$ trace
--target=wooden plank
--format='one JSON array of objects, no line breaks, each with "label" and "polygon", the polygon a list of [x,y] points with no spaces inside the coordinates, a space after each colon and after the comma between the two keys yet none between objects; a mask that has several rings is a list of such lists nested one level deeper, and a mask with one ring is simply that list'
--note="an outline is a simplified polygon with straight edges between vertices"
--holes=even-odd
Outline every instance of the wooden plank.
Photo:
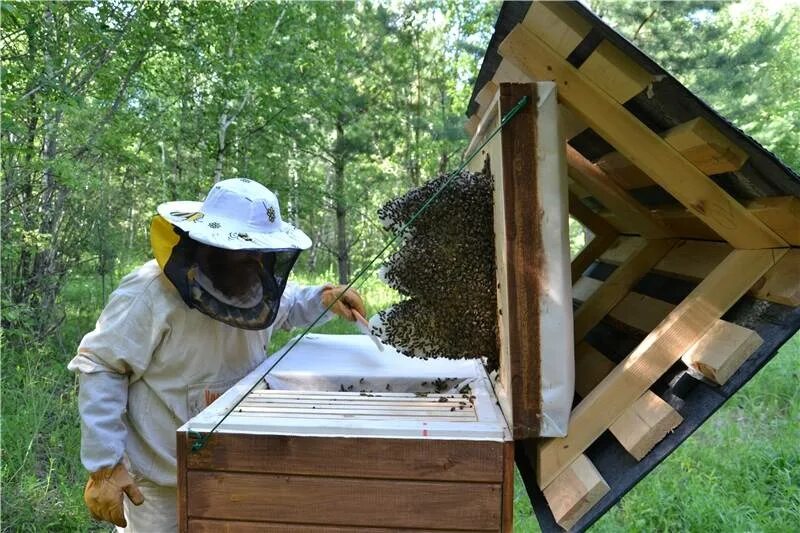
[{"label": "wooden plank", "polygon": [[[681,423],[683,419],[679,413],[649,389],[610,426],[609,430],[626,450],[637,460],[643,459],[647,453],[671,431]],[[576,349],[576,393],[582,397],[586,396],[615,368],[613,362],[586,342],[581,342]]]},{"label": "wooden plank", "polygon": [[492,79],[495,84],[506,83],[531,83],[536,81],[520,70],[512,63],[508,61],[501,61],[500,65],[498,66]]},{"label": "wooden plank", "polygon": [[[692,281],[699,281],[706,277],[732,249],[727,243],[685,240],[681,242],[653,267],[652,271]],[[754,297],[781,304],[795,307],[800,305],[800,254],[800,250],[790,248],[782,257],[749,291]],[[641,241],[639,238],[622,236],[602,254],[601,261],[613,264],[621,264]]]},{"label": "wooden plank", "polygon": [[601,216],[588,207],[573,193],[569,193],[568,198],[569,214],[596,235],[605,234],[616,235],[616,230]]},{"label": "wooden plank", "polygon": [[654,186],[655,182],[644,172],[618,152],[611,152],[594,161],[597,167],[604,171],[615,183],[625,190]]},{"label": "wooden plank", "polygon": [[574,316],[574,338],[576,343],[580,342],[591,329],[595,326],[629,293],[631,289],[643,276],[675,246],[676,240],[663,239],[646,241],[620,266],[610,275],[602,285],[578,310]]},{"label": "wooden plank", "polygon": [[[800,246],[800,198],[790,196],[756,199],[745,203],[746,208],[792,246]],[[675,236],[688,239],[713,240],[723,240],[720,236],[694,215],[686,209],[665,208],[650,211],[656,219],[670,229]],[[640,233],[631,221],[618,216],[614,213],[609,212],[601,214],[623,233]],[[591,194],[586,191],[583,197]]]},{"label": "wooden plank", "polygon": [[746,152],[740,148],[730,139],[720,132],[701,116],[674,127],[662,135],[667,142],[702,172],[709,175],[735,171],[740,169],[748,159]]},{"label": "wooden plank", "polygon": [[188,456],[188,468],[192,469],[282,474],[313,475],[321,473],[332,476],[345,477],[450,481],[465,481],[501,483],[503,473],[503,446],[501,442],[459,440],[317,437],[300,437],[215,433],[203,449]]},{"label": "wooden plank", "polygon": [[[360,525],[357,529],[352,526],[327,526],[316,524],[261,522],[230,520],[202,519],[190,519],[189,524],[191,533],[354,533],[354,531],[364,531],[368,533],[388,533],[397,532],[399,528],[364,527]],[[455,533],[459,530],[445,529],[427,529],[403,528],[399,530],[408,533],[421,533],[434,530],[438,533]]]},{"label": "wooden plank", "polygon": [[582,302],[587,301],[590,296],[599,289],[603,282],[593,278],[584,276],[577,280],[573,286],[573,298]]},{"label": "wooden plank", "polygon": [[306,524],[338,525],[358,527],[367,526],[422,528],[448,527],[452,529],[497,530],[500,525],[500,511],[501,485],[484,483],[383,480],[326,477],[195,471],[188,471],[188,483],[193,491],[188,501],[190,517],[253,521],[298,522]]},{"label": "wooden plank", "polygon": [[542,491],[553,514],[556,523],[567,531],[609,491],[609,486],[586,456],[581,454]]},{"label": "wooden plank", "polygon": [[611,425],[610,430],[621,444],[637,461],[641,460],[662,440],[683,421],[683,417],[659,396],[648,390]]},{"label": "wooden plank", "polygon": [[576,182],[587,190],[608,209],[619,217],[634,225],[639,233],[650,238],[665,238],[671,235],[670,230],[655,218],[650,211],[638,202],[616,183],[600,168],[589,161],[575,149],[567,145],[568,174]]},{"label": "wooden plank", "polygon": [[708,379],[719,385],[724,384],[738,369],[745,360],[763,344],[763,339],[754,331],[726,321],[718,320],[707,333],[698,340],[682,357],[683,361],[700,372]]},{"label": "wooden plank", "polygon": [[536,79],[557,81],[560,100],[571,108],[594,130],[677,199],[735,247],[745,249],[760,249],[786,246],[786,242],[777,235],[655,133],[578,71],[542,40],[522,25],[518,25],[499,46],[500,54]]},{"label": "wooden plank", "polygon": [[483,116],[485,112],[489,107],[498,89],[498,85],[493,80],[489,80],[476,95],[475,100],[479,106],[478,116]]},{"label": "wooden plank", "polygon": [[561,2],[536,2],[531,5],[522,24],[535,33],[545,42],[549,44],[560,56],[566,58],[578,45],[591,30],[591,25],[567,5]]},{"label": "wooden plank", "polygon": [[480,118],[477,114],[473,114],[464,124],[464,128],[468,135],[471,137],[475,135],[477,131],[477,127],[479,122],[480,122]]},{"label": "wooden plank", "polygon": [[561,133],[565,141],[568,141],[589,127],[568,108],[562,105],[559,105],[559,126],[561,129]]},{"label": "wooden plank", "polygon": [[613,320],[639,331],[647,333],[653,330],[657,326],[675,309],[674,305],[667,302],[638,293],[632,292],[627,295],[610,311],[608,316]]},{"label": "wooden plank", "polygon": [[652,79],[650,74],[609,41],[603,40],[579,68],[580,72],[619,103],[624,103],[641,92],[651,83]]},{"label": "wooden plank", "polygon": [[501,173],[494,179],[495,238],[498,290],[498,325],[500,349],[499,378],[497,386],[503,390],[498,396],[515,439],[537,436],[539,432],[540,398],[540,368],[538,359],[540,347],[540,273],[544,268],[542,253],[543,241],[541,220],[539,214],[544,208],[537,183],[536,153],[538,108],[534,103],[538,101],[536,84],[500,84],[500,117],[504,115],[524,97],[528,97],[530,103],[501,131]]},{"label": "wooden plank", "polygon": [[617,237],[616,233],[596,234],[592,239],[579,253],[571,262],[571,280],[573,284],[578,281],[587,268],[605,252],[615,241]]},{"label": "wooden plank", "polygon": [[567,437],[544,440],[537,450],[537,480],[540,487],[546,487],[593,442],[639,397],[707,331],[781,256],[782,252],[771,250],[735,250],[683,300],[681,304],[626,357],[572,412]]},{"label": "wooden plank", "polygon": [[514,449],[514,441],[504,443],[503,462],[504,466],[503,470],[501,524],[501,532],[513,533],[514,505],[515,464]]},{"label": "wooden plank", "polygon": [[800,249],[792,248],[766,274],[763,279],[759,281],[751,292],[754,297],[794,307],[800,306]]},{"label": "wooden plank", "polygon": [[188,514],[188,505],[187,498],[188,494],[187,479],[187,472],[188,466],[187,455],[189,455],[189,444],[186,432],[181,431],[176,433],[177,471],[177,507],[178,529],[180,533],[188,533],[189,527],[187,520]]}]

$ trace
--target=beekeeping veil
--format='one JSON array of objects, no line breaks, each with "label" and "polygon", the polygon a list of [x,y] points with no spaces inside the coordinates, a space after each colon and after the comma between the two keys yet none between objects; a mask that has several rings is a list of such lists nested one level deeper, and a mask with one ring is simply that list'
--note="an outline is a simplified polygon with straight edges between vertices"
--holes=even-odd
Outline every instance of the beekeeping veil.
[{"label": "beekeeping veil", "polygon": [[[161,203],[151,225],[151,244],[158,264],[188,306],[229,325],[243,329],[255,330],[267,328],[275,319],[288,276],[301,251],[311,247],[311,241],[302,231],[282,221],[277,197],[267,188],[251,180],[237,178],[222,181],[213,186],[204,202],[178,201]],[[239,279],[239,273],[248,280],[246,289],[232,294],[225,289],[224,279]],[[229,258],[230,262],[219,262],[220,258]],[[213,262],[207,261],[210,256],[218,259]]]}]

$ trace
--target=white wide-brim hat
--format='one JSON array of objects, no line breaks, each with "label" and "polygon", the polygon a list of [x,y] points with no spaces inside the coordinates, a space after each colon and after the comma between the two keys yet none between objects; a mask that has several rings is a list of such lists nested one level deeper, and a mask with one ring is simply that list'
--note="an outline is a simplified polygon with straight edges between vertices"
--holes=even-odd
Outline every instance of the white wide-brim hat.
[{"label": "white wide-brim hat", "polygon": [[158,206],[158,214],[175,226],[186,232],[192,240],[215,247],[234,250],[262,250],[307,249],[313,244],[306,234],[292,225],[282,221],[277,196],[268,189],[255,181],[241,178],[220,181],[214,185],[203,202],[189,201],[171,201]]}]

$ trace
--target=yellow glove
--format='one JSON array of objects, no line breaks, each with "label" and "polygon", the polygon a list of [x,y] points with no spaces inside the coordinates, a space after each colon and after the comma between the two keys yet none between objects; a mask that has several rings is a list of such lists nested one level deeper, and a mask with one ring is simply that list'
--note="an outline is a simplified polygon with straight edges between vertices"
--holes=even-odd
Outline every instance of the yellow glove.
[{"label": "yellow glove", "polygon": [[[365,306],[360,296],[354,289],[350,288],[343,295],[333,306],[330,310],[339,316],[350,321],[356,321],[356,318],[352,311],[357,311],[363,318],[366,314]],[[346,286],[342,285],[339,286],[327,285],[323,288],[321,296],[323,305],[326,309],[341,294],[345,291]]]},{"label": "yellow glove", "polygon": [[125,467],[120,463],[114,467],[103,468],[91,474],[84,491],[84,500],[90,512],[95,519],[106,521],[125,528],[127,524],[123,510],[123,491],[133,503],[140,506],[144,501],[143,496]]}]

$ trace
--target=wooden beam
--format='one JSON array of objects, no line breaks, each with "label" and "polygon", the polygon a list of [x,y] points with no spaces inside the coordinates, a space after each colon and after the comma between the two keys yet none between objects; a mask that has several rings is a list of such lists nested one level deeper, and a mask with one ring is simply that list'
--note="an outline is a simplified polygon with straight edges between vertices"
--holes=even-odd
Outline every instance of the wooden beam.
[{"label": "wooden beam", "polygon": [[600,257],[607,248],[613,244],[617,236],[614,232],[604,234],[596,234],[592,239],[579,253],[571,262],[571,279],[573,284],[578,280],[586,269],[596,260]]},{"label": "wooden beam", "polygon": [[520,70],[512,63],[508,61],[501,61],[500,65],[498,66],[492,79],[495,84],[506,83],[531,83],[536,81]]},{"label": "wooden beam", "polygon": [[574,338],[576,343],[580,342],[590,330],[600,322],[630,291],[633,286],[675,245],[677,241],[665,239],[646,241],[620,266],[610,275],[602,285],[578,310],[574,316]]},{"label": "wooden beam", "polygon": [[763,344],[763,339],[754,331],[726,321],[718,320],[707,333],[696,342],[682,357],[683,361],[700,372],[708,379],[719,385],[724,384],[738,369],[745,360]]},{"label": "wooden beam", "polygon": [[[671,431],[681,423],[683,419],[679,413],[649,389],[611,425],[609,430],[626,450],[639,461]],[[586,342],[576,345],[576,393],[582,397],[586,396],[615,368],[613,362]]]},{"label": "wooden beam", "polygon": [[522,24],[539,36],[562,57],[566,58],[581,42],[591,29],[591,24],[563,2],[534,2],[530,7]]},{"label": "wooden beam", "polygon": [[601,287],[603,282],[589,277],[583,276],[573,284],[573,298],[582,302],[587,301],[592,294]]},{"label": "wooden beam", "polygon": [[480,122],[480,118],[477,114],[473,114],[465,123],[464,128],[470,137],[474,136],[476,134],[477,130],[478,123]]},{"label": "wooden beam", "polygon": [[619,153],[615,151],[607,154],[596,160],[595,163],[599,168],[606,172],[612,180],[625,190],[654,186],[655,182],[644,172]]},{"label": "wooden beam", "polygon": [[619,103],[624,103],[642,91],[651,83],[652,77],[648,72],[609,41],[603,40],[579,68],[580,72]]},{"label": "wooden beam", "polygon": [[686,297],[682,303],[625,358],[572,412],[567,437],[546,439],[539,445],[537,459],[537,480],[540,487],[546,487],[593,442],[639,397],[707,331],[785,252],[770,250],[735,250]]},{"label": "wooden beam", "polygon": [[665,140],[703,173],[710,175],[735,171],[740,169],[748,159],[747,153],[736,145],[733,141],[720,132],[701,116],[676,126],[663,134]]},{"label": "wooden beam", "polygon": [[609,234],[616,235],[616,230],[601,216],[592,210],[584,204],[580,200],[575,194],[569,193],[568,198],[569,214],[596,235],[603,234]]},{"label": "wooden beam", "polygon": [[514,503],[515,463],[514,451],[515,445],[513,441],[503,443],[503,473],[502,490],[501,533],[513,533]]},{"label": "wooden beam", "polygon": [[671,231],[654,217],[650,211],[638,202],[610,178],[607,173],[592,163],[571,146],[567,145],[568,174],[577,183],[587,190],[608,209],[619,217],[634,225],[641,234],[649,238],[665,238],[671,236]]},{"label": "wooden beam", "polygon": [[652,331],[674,310],[675,306],[665,301],[634,292],[630,292],[609,312],[608,317],[613,321],[641,332],[648,333]]},{"label": "wooden beam", "polygon": [[571,65],[540,38],[522,25],[518,25],[500,45],[499,50],[503,57],[512,61],[523,71],[540,80],[554,80],[558,84],[559,98],[582,118],[594,130],[677,199],[735,247],[746,249],[760,249],[786,246],[786,242],[777,235],[655,133]]},{"label": "wooden beam", "polygon": [[562,105],[559,105],[559,126],[565,140],[570,140],[589,127],[568,108]]},{"label": "wooden beam", "polygon": [[570,529],[611,489],[591,462],[585,455],[581,454],[548,486],[544,488],[543,493],[557,524],[566,530]]},{"label": "wooden beam", "polygon": [[610,430],[625,449],[638,461],[642,460],[652,449],[683,421],[683,417],[671,406],[656,394],[648,390],[611,425]]},{"label": "wooden beam", "polygon": [[[746,208],[792,246],[800,246],[800,198],[791,196],[773,197],[752,200],[744,204]],[[724,240],[720,236],[689,211],[682,207],[655,209],[650,211],[656,220],[668,228],[675,237],[688,239],[711,240]],[[641,231],[634,221],[610,211],[599,213],[622,233],[640,235]],[[584,188],[572,188],[580,199],[595,195]]]},{"label": "wooden beam", "polygon": [[[686,240],[681,242],[653,267],[652,271],[692,281],[702,280],[723,260],[732,249],[728,244],[716,242]],[[800,305],[800,250],[794,248],[789,250],[764,276],[759,282],[753,285],[750,292],[756,298],[795,307]],[[613,264],[622,264],[642,240],[639,238],[622,236],[600,256],[602,261]]]}]

